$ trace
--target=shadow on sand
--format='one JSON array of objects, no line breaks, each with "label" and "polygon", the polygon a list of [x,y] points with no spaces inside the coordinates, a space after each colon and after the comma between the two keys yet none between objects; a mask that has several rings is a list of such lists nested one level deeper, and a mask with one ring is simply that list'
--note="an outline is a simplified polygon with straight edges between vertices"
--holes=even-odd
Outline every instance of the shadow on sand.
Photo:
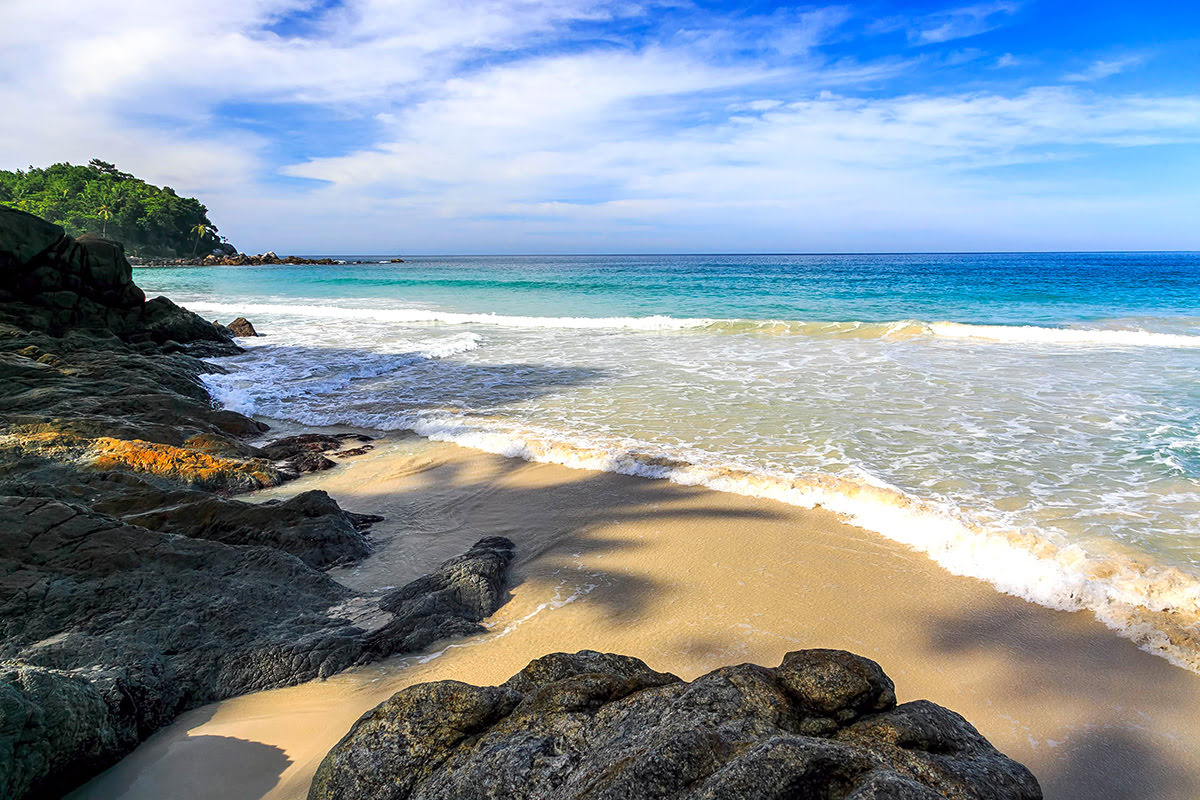
[{"label": "shadow on sand", "polygon": [[997,689],[997,700],[1009,698],[1025,703],[1070,703],[1079,719],[1060,740],[1045,743],[1054,749],[1053,767],[1038,773],[1047,800],[1195,800],[1200,794],[1195,772],[1180,765],[1195,759],[1200,742],[1182,742],[1153,729],[1153,721],[1142,726],[1119,714],[1126,709],[1169,706],[1173,697],[1188,697],[1196,692],[1196,676],[1130,645],[1114,646],[1114,636],[1101,631],[1089,612],[1048,612],[1028,604],[1010,604],[1003,613],[966,609],[959,615],[933,620],[932,649],[953,658],[976,652],[1002,655],[1013,666]]}]

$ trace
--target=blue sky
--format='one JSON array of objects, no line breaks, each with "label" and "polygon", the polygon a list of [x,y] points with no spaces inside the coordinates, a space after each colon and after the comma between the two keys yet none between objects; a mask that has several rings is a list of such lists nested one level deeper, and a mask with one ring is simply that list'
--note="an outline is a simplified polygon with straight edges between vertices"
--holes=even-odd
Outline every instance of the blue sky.
[{"label": "blue sky", "polygon": [[1030,0],[831,4],[522,0],[132,0],[111,4],[43,0],[0,4],[0,28],[8,33],[0,57],[0,169],[98,158],[206,201],[215,222],[241,249],[316,253],[781,252],[1071,249],[1200,249],[1200,4]]}]

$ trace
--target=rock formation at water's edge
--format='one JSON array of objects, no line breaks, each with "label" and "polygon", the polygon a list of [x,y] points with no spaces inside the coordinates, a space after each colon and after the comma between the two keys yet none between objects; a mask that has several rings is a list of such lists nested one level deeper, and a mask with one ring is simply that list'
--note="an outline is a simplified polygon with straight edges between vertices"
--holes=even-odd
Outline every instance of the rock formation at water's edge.
[{"label": "rock formation at water's edge", "polygon": [[436,639],[473,633],[498,604],[513,545],[505,539],[489,538],[416,583],[382,595],[356,595],[322,570],[365,557],[372,549],[367,530],[380,518],[348,512],[322,491],[308,491],[285,501],[251,504],[232,496],[336,465],[330,458],[366,451],[365,436],[306,434],[255,446],[267,426],[214,405],[199,376],[221,368],[202,359],[240,352],[230,333],[163,298],[145,299],[119,243],[92,237],[71,238],[58,225],[0,206],[0,797],[55,797],[121,758],[156,729],[187,708],[237,694],[327,676],[345,667],[424,647]]}]

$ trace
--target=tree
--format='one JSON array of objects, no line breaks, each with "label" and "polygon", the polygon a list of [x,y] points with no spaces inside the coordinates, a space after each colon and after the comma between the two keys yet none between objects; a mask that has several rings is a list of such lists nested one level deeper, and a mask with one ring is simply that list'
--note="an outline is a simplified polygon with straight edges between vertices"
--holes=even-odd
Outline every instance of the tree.
[{"label": "tree", "polygon": [[44,168],[30,167],[26,170],[0,171],[0,202],[36,215],[62,226],[72,236],[93,233],[122,241],[132,255],[182,257],[195,254],[202,244],[216,241],[217,228],[208,217],[206,207],[195,198],[181,197],[172,189],[149,184],[107,162],[94,159],[86,166],[58,163]]},{"label": "tree", "polygon": [[109,205],[106,203],[100,206],[98,213],[100,217],[104,222],[102,230],[102,237],[107,238],[107,224],[112,215]]},{"label": "tree", "polygon": [[196,237],[195,244],[192,253],[194,256],[197,250],[200,240],[208,234],[209,230],[208,226],[207,226],[202,223],[197,223],[191,230],[195,233]]}]

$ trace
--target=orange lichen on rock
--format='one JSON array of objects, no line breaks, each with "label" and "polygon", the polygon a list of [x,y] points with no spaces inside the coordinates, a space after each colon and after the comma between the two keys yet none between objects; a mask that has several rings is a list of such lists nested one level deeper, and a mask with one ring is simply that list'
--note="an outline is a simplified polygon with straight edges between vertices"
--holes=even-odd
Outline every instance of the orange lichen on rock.
[{"label": "orange lichen on rock", "polygon": [[207,433],[201,433],[193,436],[184,441],[183,447],[187,449],[218,456],[238,456],[237,445],[226,438],[215,434]]},{"label": "orange lichen on rock", "polygon": [[274,485],[281,482],[281,475],[266,461],[259,459],[235,459],[216,456],[196,450],[137,440],[123,440],[105,437],[93,440],[86,456],[92,468],[101,470],[122,469],[164,477],[211,489],[242,490]]}]

